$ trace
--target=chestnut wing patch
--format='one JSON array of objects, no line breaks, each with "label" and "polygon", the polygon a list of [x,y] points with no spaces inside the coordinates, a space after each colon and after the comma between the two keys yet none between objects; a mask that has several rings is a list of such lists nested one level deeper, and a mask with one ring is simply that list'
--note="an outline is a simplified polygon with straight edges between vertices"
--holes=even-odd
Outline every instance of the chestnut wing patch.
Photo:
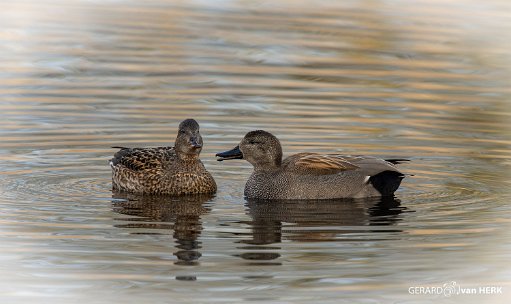
[{"label": "chestnut wing patch", "polygon": [[305,170],[312,173],[323,174],[334,174],[343,171],[353,170],[359,168],[359,167],[351,163],[341,156],[342,155],[333,154],[302,153],[292,156],[294,159],[294,167],[297,169]]}]

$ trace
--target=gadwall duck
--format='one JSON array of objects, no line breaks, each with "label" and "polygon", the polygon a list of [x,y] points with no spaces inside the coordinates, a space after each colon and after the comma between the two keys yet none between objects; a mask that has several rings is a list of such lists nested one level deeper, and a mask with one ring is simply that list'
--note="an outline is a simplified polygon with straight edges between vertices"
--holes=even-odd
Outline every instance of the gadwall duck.
[{"label": "gadwall duck", "polygon": [[282,149],[279,141],[273,134],[260,130],[248,132],[239,145],[232,150],[216,154],[218,161],[233,159],[244,159],[253,165],[254,169],[245,186],[244,194],[247,199],[318,199],[357,198],[381,196],[392,196],[399,186],[404,176],[394,165],[406,160],[400,159],[385,160],[367,156],[346,156],[335,154],[301,153],[289,156],[282,161]]},{"label": "gadwall duck", "polygon": [[199,125],[194,119],[187,119],[180,123],[174,147],[136,148],[114,147],[120,149],[109,162],[112,169],[112,184],[114,190],[142,194],[153,194],[178,195],[206,193],[215,193],[217,188],[216,184],[212,176],[205,168],[199,157],[203,144],[202,138],[199,132]]}]

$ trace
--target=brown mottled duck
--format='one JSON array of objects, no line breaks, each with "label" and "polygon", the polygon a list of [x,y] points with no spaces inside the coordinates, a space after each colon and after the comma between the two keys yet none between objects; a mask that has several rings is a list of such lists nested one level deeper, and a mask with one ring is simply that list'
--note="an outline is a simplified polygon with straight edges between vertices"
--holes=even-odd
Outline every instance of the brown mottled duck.
[{"label": "brown mottled duck", "polygon": [[174,147],[135,148],[115,147],[120,149],[109,162],[112,169],[112,181],[113,189],[117,191],[145,194],[183,195],[205,193],[215,193],[217,188],[216,183],[199,158],[203,143],[199,130],[199,125],[194,119],[187,119],[180,123]]}]

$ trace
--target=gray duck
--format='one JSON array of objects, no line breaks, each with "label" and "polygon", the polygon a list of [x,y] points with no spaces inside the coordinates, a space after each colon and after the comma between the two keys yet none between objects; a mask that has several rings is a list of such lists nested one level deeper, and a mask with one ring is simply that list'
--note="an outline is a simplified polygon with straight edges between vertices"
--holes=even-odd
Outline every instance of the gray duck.
[{"label": "gray duck", "polygon": [[233,159],[244,159],[253,165],[254,170],[246,183],[244,193],[245,197],[249,199],[308,199],[362,198],[367,197],[392,196],[399,186],[405,175],[398,170],[395,165],[406,160],[402,159],[391,159],[385,160],[367,156],[346,156],[333,153],[326,154],[312,153],[298,153],[282,159],[282,149],[279,140],[271,133],[261,130],[248,132],[237,147],[231,150],[216,154],[218,161]]},{"label": "gray duck", "polygon": [[143,194],[183,195],[205,193],[215,193],[217,189],[216,183],[199,158],[203,145],[203,141],[199,131],[199,125],[194,119],[187,119],[180,123],[174,147],[135,148],[115,147],[120,149],[109,162],[112,169],[112,182],[113,190],[124,192]]}]

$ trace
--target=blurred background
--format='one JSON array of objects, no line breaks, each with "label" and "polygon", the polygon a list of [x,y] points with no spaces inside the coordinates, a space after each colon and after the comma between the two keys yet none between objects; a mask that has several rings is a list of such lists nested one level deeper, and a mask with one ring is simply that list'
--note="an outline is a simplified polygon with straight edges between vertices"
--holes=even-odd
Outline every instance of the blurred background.
[{"label": "blurred background", "polygon": [[[443,302],[504,303],[510,292],[511,152],[511,2],[503,0],[477,1],[473,0],[241,1],[18,0],[0,2],[0,299],[2,303],[117,303],[178,303],[238,303],[243,301],[281,303],[336,303]],[[352,202],[285,202],[263,205],[243,200],[243,186],[251,171],[250,164],[240,161],[217,163],[213,154],[235,146],[247,131],[258,129],[270,131],[281,140],[285,154],[304,152],[335,152],[412,159],[400,168],[408,174],[394,200],[368,200]],[[108,160],[115,151],[110,146],[172,146],[179,122],[186,118],[198,119],[205,144],[201,158],[220,186],[216,196],[193,198],[144,198],[112,196]],[[410,295],[410,286],[439,286],[454,281],[461,287],[504,286],[504,295]]]}]

